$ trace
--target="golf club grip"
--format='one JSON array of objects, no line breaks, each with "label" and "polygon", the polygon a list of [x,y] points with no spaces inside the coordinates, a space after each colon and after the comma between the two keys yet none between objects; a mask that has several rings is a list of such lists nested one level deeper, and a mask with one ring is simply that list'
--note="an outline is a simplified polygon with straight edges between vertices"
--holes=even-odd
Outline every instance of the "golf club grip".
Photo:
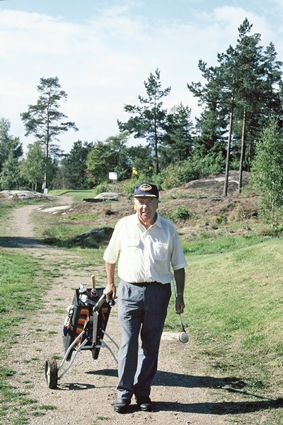
[{"label": "golf club grip", "polygon": [[91,275],[91,280],[92,288],[95,288],[95,276],[93,275]]}]

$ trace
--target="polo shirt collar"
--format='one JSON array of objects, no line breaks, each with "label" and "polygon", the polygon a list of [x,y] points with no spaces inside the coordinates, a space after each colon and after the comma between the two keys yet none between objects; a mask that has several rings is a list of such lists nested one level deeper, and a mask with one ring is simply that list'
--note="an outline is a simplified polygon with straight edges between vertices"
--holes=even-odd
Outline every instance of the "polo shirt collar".
[{"label": "polo shirt collar", "polygon": [[[157,218],[155,222],[151,227],[154,227],[152,226],[156,225],[161,228],[162,228],[160,217],[158,213],[156,211],[157,217]],[[135,218],[135,223],[137,224],[141,224],[138,218],[138,214],[136,212],[134,216]]]}]

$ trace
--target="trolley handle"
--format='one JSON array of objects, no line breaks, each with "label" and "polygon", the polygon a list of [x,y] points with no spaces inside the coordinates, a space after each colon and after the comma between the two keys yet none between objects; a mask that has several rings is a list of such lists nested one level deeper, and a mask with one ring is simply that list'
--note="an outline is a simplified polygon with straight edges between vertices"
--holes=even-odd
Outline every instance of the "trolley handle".
[{"label": "trolley handle", "polygon": [[[96,304],[93,308],[93,312],[98,312],[104,303],[106,299],[106,295],[104,293],[100,298]],[[111,298],[108,302],[111,308],[112,307],[115,305],[115,301]]]},{"label": "trolley handle", "polygon": [[93,308],[93,312],[98,312],[104,303],[106,298],[105,294],[103,294],[100,298],[96,304]]}]

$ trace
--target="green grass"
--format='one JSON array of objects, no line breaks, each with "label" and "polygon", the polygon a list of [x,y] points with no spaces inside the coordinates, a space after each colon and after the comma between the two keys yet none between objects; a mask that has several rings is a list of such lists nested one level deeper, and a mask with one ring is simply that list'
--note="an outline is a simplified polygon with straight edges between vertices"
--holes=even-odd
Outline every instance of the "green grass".
[{"label": "green grass", "polygon": [[87,248],[93,248],[97,249],[101,247],[106,247],[110,238],[110,235],[99,234],[95,234],[86,238],[83,238],[82,235],[92,230],[93,226],[84,224],[72,224],[71,228],[68,224],[61,223],[56,226],[52,226],[51,228],[47,228],[43,231],[42,235],[44,239],[45,243],[59,247],[64,248],[72,248],[76,247]]},{"label": "green grass", "polygon": [[[206,366],[206,376],[223,379],[223,386],[214,391],[217,400],[235,401],[267,400],[267,407],[262,418],[260,410],[248,413],[241,412],[241,418],[226,417],[227,422],[241,424],[253,424],[276,425],[283,424],[282,403],[275,401],[283,395],[282,385],[283,347],[282,331],[283,323],[283,280],[282,237],[265,236],[266,232],[260,231],[260,222],[257,231],[238,236],[223,232],[216,235],[203,231],[188,239],[183,239],[183,246],[189,265],[186,272],[185,309],[183,320],[190,339],[188,347],[192,356]],[[42,299],[42,286],[40,278],[40,258],[35,262],[26,256],[1,254],[0,260],[0,348],[2,352],[10,348],[4,344],[11,332],[15,332],[20,321],[25,318],[37,299],[37,307]],[[27,385],[24,393],[15,393],[9,381],[15,372],[3,364],[0,368],[0,393],[1,397],[0,418],[5,424],[5,415],[12,410],[14,417],[23,420],[12,424],[24,422],[30,415],[39,416],[51,407],[41,408],[29,398]],[[64,266],[76,270],[80,267],[91,268],[102,265],[102,255],[105,248],[78,250],[72,242],[74,225],[72,221],[71,225],[58,223],[57,241],[64,246],[66,240],[70,242],[69,248],[81,257],[81,262],[69,260]],[[174,297],[172,297],[168,311],[165,330],[179,331],[179,319],[174,310]],[[57,263],[53,266],[54,276],[62,270]],[[19,312],[17,301],[19,295],[22,296],[23,304]],[[47,230],[56,227],[50,221],[46,226]],[[105,276],[101,275],[98,280],[104,283]],[[186,371],[186,360],[184,356],[184,366]],[[81,230],[77,227],[75,233]]]},{"label": "green grass", "polygon": [[48,192],[48,195],[53,196],[69,196],[74,198],[74,202],[81,202],[84,200],[82,199],[90,198],[94,198],[97,194],[95,190],[63,190],[65,191],[59,190],[52,190]]},{"label": "green grass", "polygon": [[[68,211],[62,215],[45,215],[43,221],[41,216],[35,212],[33,213],[35,225],[35,233],[38,238],[43,240],[48,244],[63,248],[72,248],[76,247],[89,248],[99,248],[102,246],[106,246],[109,240],[109,236],[101,234],[96,234],[87,238],[81,238],[82,235],[90,231],[95,227],[95,221],[98,217],[98,213],[80,213],[75,210]],[[108,205],[107,201],[102,205]],[[96,226],[98,228],[102,226]]]},{"label": "green grass", "polygon": [[[230,384],[229,390],[236,392],[274,400],[283,397],[282,385],[283,349],[282,335],[283,321],[283,281],[282,238],[270,238],[250,246],[250,239],[243,239],[236,249],[220,250],[221,242],[212,244],[208,250],[209,254],[187,256],[188,264],[185,295],[186,307],[183,318],[187,332],[191,335],[194,346],[191,348],[207,365],[207,374],[214,376],[226,377]],[[256,422],[254,418],[249,422],[236,422],[240,423],[253,423],[276,424],[283,423],[283,405],[281,400],[281,408],[266,413],[266,422]],[[172,299],[166,323],[168,329],[172,328],[178,321],[174,312]],[[212,252],[211,246],[215,246],[215,253]]]},{"label": "green grass", "polygon": [[[15,254],[0,253],[0,344],[1,358],[4,359],[8,354],[10,345],[13,344],[13,336],[17,335],[20,324],[27,316],[30,312],[42,307],[42,295],[44,291],[42,281],[39,277],[40,270],[39,265],[30,258],[26,256]],[[5,366],[4,362],[1,362],[0,369],[0,397],[1,401],[0,410],[0,424],[23,424],[28,423],[29,412],[30,406],[35,405],[35,400],[29,398],[27,393],[18,391],[9,383],[9,378],[15,374],[15,371]],[[8,416],[9,420],[6,418],[7,412],[10,412]],[[23,406],[28,406],[28,408],[23,408]]]},{"label": "green grass", "polygon": [[9,215],[13,207],[13,205],[1,203],[0,201],[0,218],[2,223],[4,224],[5,220]]},{"label": "green grass", "polygon": [[187,242],[185,240],[182,244],[183,248],[185,254],[196,254],[203,255],[217,253],[225,253],[241,249],[246,247],[255,245],[266,241],[270,237],[268,236],[262,235],[255,233],[244,235],[240,235],[236,236],[224,234],[217,235],[210,232],[206,232],[202,231],[204,232],[199,233],[195,240]]},{"label": "green grass", "polygon": [[[9,325],[9,321],[14,319],[10,317],[11,312],[17,312],[16,317],[23,317],[26,311],[31,311],[34,307],[34,303],[37,302],[37,297],[41,290],[41,285],[37,278],[38,265],[26,256],[0,253],[0,308],[1,318],[0,335],[4,328]],[[40,297],[38,303],[40,307]],[[20,309],[19,306],[19,299],[20,301]]]}]

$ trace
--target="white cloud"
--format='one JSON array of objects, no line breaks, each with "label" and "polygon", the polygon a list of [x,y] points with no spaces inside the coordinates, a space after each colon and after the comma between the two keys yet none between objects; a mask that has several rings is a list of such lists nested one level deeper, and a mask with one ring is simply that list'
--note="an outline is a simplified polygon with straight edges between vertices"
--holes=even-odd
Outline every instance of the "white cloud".
[{"label": "white cloud", "polygon": [[272,0],[270,1],[279,7],[283,8],[283,0]]},{"label": "white cloud", "polygon": [[253,26],[251,31],[251,35],[256,32],[261,34],[265,38],[272,35],[266,18],[264,15],[260,15],[247,11],[242,8],[238,8],[226,6],[221,8],[215,8],[214,13],[215,20],[219,23],[223,22],[225,26],[224,30],[226,35],[226,31],[233,28],[233,31],[237,30],[238,35],[238,28],[243,22],[246,17]]},{"label": "white cloud", "polygon": [[43,14],[4,10],[0,12],[0,90],[1,96],[0,115],[11,120],[11,131],[14,136],[20,136],[22,142],[27,143],[24,137],[24,126],[20,119],[20,113],[26,111],[29,104],[35,103],[38,97],[36,89],[41,77],[58,77],[62,87],[68,94],[68,102],[62,104],[61,110],[81,129],[77,134],[71,131],[62,136],[62,148],[67,152],[78,138],[86,141],[101,140],[118,133],[117,119],[124,120],[128,117],[123,110],[124,104],[137,104],[139,95],[145,95],[143,83],[156,68],[160,68],[162,87],[172,86],[171,94],[164,101],[165,106],[169,108],[181,102],[193,108],[193,114],[197,113],[197,100],[192,98],[186,84],[202,80],[198,68],[198,60],[202,59],[210,65],[216,64],[217,54],[226,51],[230,44],[235,45],[238,33],[237,29],[246,16],[254,25],[253,32],[263,33],[265,46],[276,38],[264,16],[246,12],[243,8],[221,7],[214,8],[213,13],[201,12],[194,23],[190,15],[187,23],[183,20],[177,23],[167,19],[154,24],[148,16],[132,16],[127,6],[107,9],[94,16],[90,16],[88,22],[84,24],[73,23],[62,18],[56,18]]}]

